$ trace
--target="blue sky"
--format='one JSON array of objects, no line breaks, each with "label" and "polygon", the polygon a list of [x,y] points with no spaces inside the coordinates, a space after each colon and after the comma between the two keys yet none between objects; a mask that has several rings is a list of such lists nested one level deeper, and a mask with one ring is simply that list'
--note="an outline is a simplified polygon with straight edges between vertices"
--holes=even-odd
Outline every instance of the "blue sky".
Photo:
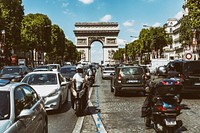
[{"label": "blue sky", "polygon": [[[75,37],[73,32],[74,28],[74,24],[77,22],[118,22],[120,31],[118,38],[118,43],[122,48],[125,43],[131,42],[134,38],[129,37],[132,36],[138,36],[140,31],[143,27],[144,23],[151,26],[161,26],[166,23],[167,19],[172,18],[178,18],[178,19],[182,16],[183,12],[182,6],[185,0],[23,0],[24,12],[25,10],[25,15],[29,13],[41,13],[46,15],[52,20],[52,24],[56,24],[65,31],[65,36],[71,41],[75,42]],[[101,44],[94,42],[92,49],[92,60],[95,61],[100,62],[102,55]]]}]

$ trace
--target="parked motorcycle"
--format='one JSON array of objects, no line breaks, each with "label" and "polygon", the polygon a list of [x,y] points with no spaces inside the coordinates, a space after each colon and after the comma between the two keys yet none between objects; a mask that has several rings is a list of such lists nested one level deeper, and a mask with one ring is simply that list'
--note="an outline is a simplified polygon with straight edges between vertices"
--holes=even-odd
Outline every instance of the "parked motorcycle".
[{"label": "parked motorcycle", "polygon": [[180,97],[180,93],[182,89],[182,83],[174,79],[165,79],[156,84],[156,87],[154,95],[152,97],[152,102],[151,106],[145,111],[148,111],[148,115],[145,118],[145,124],[151,124],[152,122],[153,128],[154,128],[156,132],[173,133],[177,131],[182,126],[182,122],[181,120],[177,120],[177,116],[181,114]]},{"label": "parked motorcycle", "polygon": [[74,81],[71,89],[71,103],[72,107],[75,111],[76,115],[78,115],[78,116],[83,114],[86,109],[88,105],[88,86],[87,84],[89,83],[77,82],[79,81]]}]

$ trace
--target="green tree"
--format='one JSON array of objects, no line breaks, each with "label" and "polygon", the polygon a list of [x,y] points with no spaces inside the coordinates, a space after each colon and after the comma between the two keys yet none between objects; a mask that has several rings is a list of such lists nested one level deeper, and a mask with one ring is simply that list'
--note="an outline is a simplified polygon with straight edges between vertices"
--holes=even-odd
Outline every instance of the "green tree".
[{"label": "green tree", "polygon": [[74,63],[78,61],[80,61],[80,54],[77,50],[75,45],[74,45],[72,41],[66,39],[65,43],[67,48],[67,49],[65,53],[65,61],[69,61]]},{"label": "green tree", "polygon": [[191,24],[192,28],[197,29],[199,29],[200,27],[200,0],[188,0],[187,3],[186,7],[187,5],[189,12],[189,17],[191,21]]},{"label": "green tree", "polygon": [[29,14],[25,16],[22,21],[21,34],[21,41],[22,41],[21,45],[22,51],[32,51],[32,56],[31,56],[33,59],[33,50],[35,50],[40,53],[47,52],[49,52],[51,47],[51,21],[48,17],[48,16],[41,14]]},{"label": "green tree", "polygon": [[51,48],[50,46],[47,54],[47,55],[51,60],[50,62],[58,63],[62,63],[64,55],[65,49],[66,51],[65,39],[65,35],[63,31],[59,26],[54,24],[54,25],[51,26]]},{"label": "green tree", "polygon": [[11,49],[17,50],[19,43],[20,45],[20,34],[21,24],[24,14],[24,10],[22,4],[22,0],[0,0],[0,31],[5,30],[5,44],[6,42],[5,49],[5,55],[6,57],[10,56],[11,52],[10,54]]},{"label": "green tree", "polygon": [[192,34],[191,25],[191,21],[189,17],[188,16],[184,16],[181,20],[181,25],[179,29],[180,37],[179,41],[181,42],[183,46],[186,46],[192,44],[192,38],[193,38]]},{"label": "green tree", "polygon": [[151,42],[150,46],[151,50],[155,50],[158,58],[158,54],[161,58],[161,56],[163,52],[163,47],[167,46],[169,43],[168,41],[170,40],[166,33],[167,32],[163,29],[165,28],[159,27],[151,27],[150,30],[150,34]]},{"label": "green tree", "polygon": [[125,49],[123,48],[119,48],[118,50],[114,52],[113,57],[114,60],[119,60],[117,61],[122,62],[124,59]]}]

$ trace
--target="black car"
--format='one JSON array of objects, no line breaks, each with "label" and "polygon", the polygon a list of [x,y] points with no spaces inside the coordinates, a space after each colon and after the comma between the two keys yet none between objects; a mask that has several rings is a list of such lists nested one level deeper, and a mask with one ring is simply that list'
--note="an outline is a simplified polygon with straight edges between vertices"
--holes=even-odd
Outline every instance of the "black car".
[{"label": "black car", "polygon": [[61,67],[59,71],[60,71],[60,72],[63,76],[64,77],[65,77],[67,81],[70,81],[70,78],[71,80],[76,72],[76,66],[68,65],[66,66]]},{"label": "black car", "polygon": [[196,61],[180,60],[176,60],[169,62],[166,66],[166,68],[167,74],[170,70],[170,66],[173,66],[175,71],[177,72],[177,76],[183,84],[183,86],[182,93],[189,94],[200,94],[200,66],[200,61]]},{"label": "black car", "polygon": [[117,67],[113,76],[112,75],[111,84],[111,92],[115,91],[114,92],[115,97],[116,96],[120,95],[120,92],[125,91],[142,92],[146,91],[145,90],[145,85],[146,81],[145,72],[143,68],[139,66],[124,66],[122,67]]},{"label": "black car", "polygon": [[0,78],[3,79],[7,79],[11,81],[17,82],[21,81],[22,78],[29,72],[30,72],[29,68],[25,66],[21,66],[23,65],[19,66],[4,66],[2,70],[1,69],[1,74]]}]

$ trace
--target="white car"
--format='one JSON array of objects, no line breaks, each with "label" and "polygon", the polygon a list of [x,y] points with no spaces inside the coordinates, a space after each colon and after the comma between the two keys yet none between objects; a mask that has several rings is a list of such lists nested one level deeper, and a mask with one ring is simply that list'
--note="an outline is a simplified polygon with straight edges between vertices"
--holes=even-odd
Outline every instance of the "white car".
[{"label": "white car", "polygon": [[115,67],[105,67],[103,71],[102,72],[102,79],[111,79],[112,75],[110,74],[115,72]]},{"label": "white car", "polygon": [[32,72],[27,74],[27,75],[20,81],[26,83],[33,87],[40,96],[44,99],[45,105],[46,110],[57,110],[57,111],[61,110],[62,105],[65,103],[68,98],[68,86],[69,84],[63,76],[57,71],[39,71],[37,72]]}]

